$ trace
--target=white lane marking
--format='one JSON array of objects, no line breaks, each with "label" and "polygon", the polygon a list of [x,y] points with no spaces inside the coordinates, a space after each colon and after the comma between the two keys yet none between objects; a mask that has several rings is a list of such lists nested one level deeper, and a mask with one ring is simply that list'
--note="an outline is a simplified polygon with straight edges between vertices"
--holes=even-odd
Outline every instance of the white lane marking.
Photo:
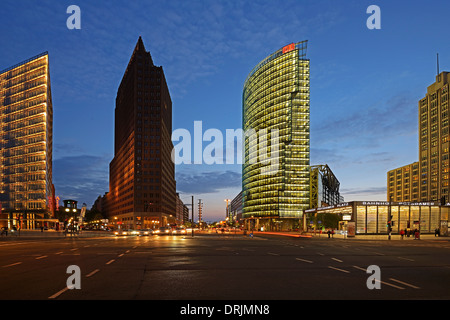
[{"label": "white lane marking", "polygon": [[330,266],[328,266],[328,268],[336,270],[342,272],[346,273],[350,273],[350,271],[345,270],[337,268]]},{"label": "white lane marking", "polygon": [[408,286],[415,289],[419,289],[421,288],[414,285],[398,280],[393,278],[390,278],[390,280],[401,284],[407,286]]},{"label": "white lane marking", "polygon": [[65,288],[61,290],[53,295],[47,298],[50,299],[54,299],[56,298],[63,293],[68,290],[69,290],[68,287],[65,287]]},{"label": "white lane marking", "polygon": [[8,265],[3,266],[3,268],[9,267],[17,265],[22,264],[22,262],[15,262],[17,263],[13,263]]},{"label": "white lane marking", "polygon": [[335,258],[331,258],[332,260],[342,263],[343,261],[339,259]]},{"label": "white lane marking", "polygon": [[377,279],[374,279],[374,280],[383,284],[386,285],[402,290],[405,288],[401,287],[385,282]]},{"label": "white lane marking", "polygon": [[97,269],[95,270],[90,273],[86,275],[86,277],[90,277],[94,275],[95,274],[101,270]]},{"label": "white lane marking", "polygon": [[296,260],[301,261],[308,263],[313,263],[313,261],[308,260],[299,258],[295,258]]},{"label": "white lane marking", "polygon": [[409,261],[416,261],[413,259],[401,257],[399,257],[397,258]]}]

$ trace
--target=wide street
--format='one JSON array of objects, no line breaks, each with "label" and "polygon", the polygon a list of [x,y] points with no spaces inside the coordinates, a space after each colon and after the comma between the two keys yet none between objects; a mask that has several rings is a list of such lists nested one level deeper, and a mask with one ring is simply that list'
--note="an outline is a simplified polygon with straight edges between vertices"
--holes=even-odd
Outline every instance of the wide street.
[{"label": "wide street", "polygon": [[[266,234],[258,234],[252,237],[235,234],[197,233],[193,236],[105,237],[7,237],[0,238],[0,299],[5,300],[220,300],[311,300],[360,299],[364,300],[450,299],[450,243],[448,238],[413,240],[329,239],[325,236],[310,238],[298,238]],[[371,265],[379,266],[381,272],[380,289],[369,289],[366,282],[371,275],[365,271]],[[69,290],[65,282],[72,274],[67,272],[70,265],[78,266],[81,273],[80,282],[81,288]]]}]

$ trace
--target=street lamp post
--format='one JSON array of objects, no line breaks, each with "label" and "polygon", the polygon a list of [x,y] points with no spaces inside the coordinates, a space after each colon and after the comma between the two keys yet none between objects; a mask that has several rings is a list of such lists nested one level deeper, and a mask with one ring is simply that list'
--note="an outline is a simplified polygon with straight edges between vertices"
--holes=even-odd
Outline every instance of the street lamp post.
[{"label": "street lamp post", "polygon": [[229,205],[230,199],[226,199],[224,200],[226,203],[226,215],[228,218],[229,214]]}]

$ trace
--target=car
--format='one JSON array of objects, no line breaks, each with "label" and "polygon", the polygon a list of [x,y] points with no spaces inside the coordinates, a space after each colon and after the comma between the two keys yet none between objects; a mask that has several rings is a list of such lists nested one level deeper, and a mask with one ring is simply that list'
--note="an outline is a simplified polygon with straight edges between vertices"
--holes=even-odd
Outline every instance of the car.
[{"label": "car", "polygon": [[148,236],[153,235],[153,230],[151,229],[141,229],[143,230],[139,230],[139,236]]},{"label": "car", "polygon": [[171,229],[172,228],[166,227],[160,227],[159,229],[155,230],[155,232],[154,233],[158,235],[170,235],[172,234]]},{"label": "car", "polygon": [[174,235],[185,235],[187,232],[188,231],[184,228],[177,228],[173,230],[172,233]]},{"label": "car", "polygon": [[114,232],[115,236],[128,236],[137,235],[138,233],[138,231],[134,230],[122,229],[124,230],[117,230]]}]

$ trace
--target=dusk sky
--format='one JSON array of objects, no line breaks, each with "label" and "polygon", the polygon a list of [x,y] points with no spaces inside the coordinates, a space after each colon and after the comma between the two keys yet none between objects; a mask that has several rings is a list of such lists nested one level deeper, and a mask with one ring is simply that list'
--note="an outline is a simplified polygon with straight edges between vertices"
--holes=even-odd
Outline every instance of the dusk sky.
[{"label": "dusk sky", "polygon": [[[361,200],[386,200],[386,172],[418,160],[417,111],[418,100],[424,97],[428,86],[434,82],[437,73],[436,54],[440,53],[440,71],[450,71],[450,43],[447,38],[449,1],[314,0],[188,1],[43,1],[3,0],[0,11],[1,44],[0,69],[4,69],[45,51],[49,52],[54,119],[53,178],[57,195],[62,199],[74,199],[90,208],[97,197],[109,190],[109,164],[113,157],[115,100],[118,87],[139,36],[141,36],[156,65],[163,67],[173,103],[173,129],[186,129],[193,133],[194,121],[202,121],[203,131],[212,128],[221,130],[242,128],[242,92],[245,79],[254,66],[270,54],[290,43],[308,40],[307,58],[311,61],[311,165],[327,163],[340,182],[341,192],[346,201]],[[180,165],[176,167],[177,190],[184,202],[190,203],[192,195],[204,202],[204,221],[214,221],[225,218],[225,199],[233,199],[241,189],[241,166],[237,164],[203,165]],[[375,4],[381,8],[381,30],[369,30],[366,25],[368,6]],[[81,8],[81,30],[69,30],[65,24],[69,16],[66,11],[71,4]]]}]

